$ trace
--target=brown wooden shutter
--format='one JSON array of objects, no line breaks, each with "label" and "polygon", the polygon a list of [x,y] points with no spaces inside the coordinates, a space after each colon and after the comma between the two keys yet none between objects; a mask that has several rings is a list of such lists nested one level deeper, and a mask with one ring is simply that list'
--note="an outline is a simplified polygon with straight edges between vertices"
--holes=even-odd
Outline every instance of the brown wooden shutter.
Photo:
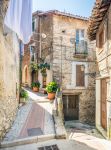
[{"label": "brown wooden shutter", "polygon": [[76,65],[76,86],[85,86],[84,72],[84,71],[81,70],[81,65]]},{"label": "brown wooden shutter", "polygon": [[99,48],[103,48],[104,42],[104,30],[102,30],[99,35]]}]

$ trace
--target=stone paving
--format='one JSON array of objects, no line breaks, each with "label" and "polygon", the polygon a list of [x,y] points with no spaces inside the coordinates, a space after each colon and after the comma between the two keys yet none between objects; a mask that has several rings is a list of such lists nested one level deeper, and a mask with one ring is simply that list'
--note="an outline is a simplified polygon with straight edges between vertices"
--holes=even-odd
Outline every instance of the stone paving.
[{"label": "stone paving", "polygon": [[[33,130],[38,129],[40,128],[43,133],[43,135],[55,134],[54,125],[54,123],[52,115],[52,105],[48,99],[47,100],[47,96],[43,96],[45,95],[39,93],[35,93],[30,90],[27,90],[28,94],[29,94],[30,100],[27,104],[21,107],[18,111],[17,116],[13,124],[11,129],[10,130],[6,135],[4,139],[4,141],[11,141],[22,138],[25,138],[31,135],[28,134],[28,130],[31,129]],[[41,134],[38,133],[36,136]],[[31,136],[33,136],[32,134]]]},{"label": "stone paving", "polygon": [[65,122],[65,126],[69,139],[70,137],[70,135],[74,133],[87,133],[85,134],[89,135],[99,138],[104,139],[104,137],[99,133],[95,127],[96,126],[91,126],[87,124],[80,123],[79,121],[67,121]]},{"label": "stone paving", "polygon": [[[76,135],[76,138],[71,140],[51,140],[44,142],[32,144],[25,145],[13,147],[7,148],[3,148],[0,150],[41,150],[38,148],[43,147],[45,147],[53,145],[58,145],[56,146],[60,149],[58,150],[111,150],[111,142],[101,139],[96,138],[95,140],[93,136],[92,141],[90,137],[90,140],[89,137],[85,138],[85,136],[81,135],[83,136],[79,135]],[[53,150],[51,149],[41,149],[44,150]],[[87,142],[85,140],[86,138]],[[56,150],[55,148],[54,150]]]},{"label": "stone paving", "polygon": [[14,140],[18,138],[21,131],[26,120],[30,110],[32,106],[32,101],[31,100],[27,103],[28,104],[21,107],[18,109],[18,114],[17,112],[16,118],[10,130],[6,135],[4,139],[4,141],[10,141]]}]

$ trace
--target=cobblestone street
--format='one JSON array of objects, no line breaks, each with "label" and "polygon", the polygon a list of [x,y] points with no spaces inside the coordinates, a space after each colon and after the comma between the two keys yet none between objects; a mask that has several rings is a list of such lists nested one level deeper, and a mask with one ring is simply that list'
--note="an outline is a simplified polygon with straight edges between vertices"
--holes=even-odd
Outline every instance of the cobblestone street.
[{"label": "cobblestone street", "polygon": [[[52,140],[44,142],[32,144],[25,145],[13,147],[2,149],[0,150],[111,150],[111,143],[105,140],[103,140],[97,139],[93,137],[92,139],[89,137],[84,136],[86,135],[76,135],[76,138],[71,140]],[[56,145],[58,149],[52,149],[51,147],[52,145]]]},{"label": "cobblestone street", "polygon": [[6,135],[4,139],[4,141],[12,141],[18,139],[24,138],[32,136],[44,135],[55,134],[54,128],[54,124],[52,116],[52,106],[49,100],[47,100],[47,96],[43,96],[45,95],[39,93],[39,94],[34,93],[30,90],[27,90],[27,91],[29,95],[29,102],[25,105],[19,108],[18,111],[16,118],[10,130]]},{"label": "cobblestone street", "polygon": [[[39,93],[37,94],[31,91],[32,90],[27,90],[28,94],[29,94],[30,100],[27,104],[23,106],[19,109],[15,120],[12,127],[8,133],[6,135],[4,139],[5,142],[16,140],[39,135],[49,135],[55,134],[54,124],[52,116],[52,105],[48,99],[47,101],[47,95],[44,95]],[[105,140],[103,136],[96,130],[94,126],[90,126],[86,124],[83,124],[78,121],[66,121],[65,123],[65,127],[68,135],[66,140],[61,140],[63,139],[57,140],[51,140],[44,142],[34,142],[33,144],[19,145],[14,147],[2,148],[2,150],[53,150],[54,145],[56,147],[54,150],[68,150],[66,149],[75,150],[73,149],[82,150],[111,150],[111,144],[109,141]],[[40,129],[37,132],[36,129]]]}]

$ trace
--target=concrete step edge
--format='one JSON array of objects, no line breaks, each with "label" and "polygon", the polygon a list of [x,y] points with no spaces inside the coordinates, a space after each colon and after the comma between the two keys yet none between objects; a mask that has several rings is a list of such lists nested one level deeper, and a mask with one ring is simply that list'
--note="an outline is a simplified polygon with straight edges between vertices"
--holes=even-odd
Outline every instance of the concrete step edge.
[{"label": "concrete step edge", "polygon": [[13,141],[9,141],[1,142],[0,144],[0,148],[7,148],[17,146],[28,144],[36,143],[46,141],[51,140],[56,138],[56,135],[54,134],[48,134],[50,135],[45,135],[30,137],[22,139],[18,139]]}]

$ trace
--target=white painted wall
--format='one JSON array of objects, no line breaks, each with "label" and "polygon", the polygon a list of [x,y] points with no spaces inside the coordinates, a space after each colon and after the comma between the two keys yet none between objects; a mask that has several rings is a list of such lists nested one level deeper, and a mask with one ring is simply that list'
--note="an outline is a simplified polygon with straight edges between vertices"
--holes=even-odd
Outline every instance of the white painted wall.
[{"label": "white painted wall", "polygon": [[96,127],[99,126],[100,126],[101,122],[101,117],[100,110],[101,112],[100,103],[101,97],[100,99],[101,92],[101,88],[99,87],[101,87],[100,83],[100,79],[99,79],[97,80],[96,81]]}]

